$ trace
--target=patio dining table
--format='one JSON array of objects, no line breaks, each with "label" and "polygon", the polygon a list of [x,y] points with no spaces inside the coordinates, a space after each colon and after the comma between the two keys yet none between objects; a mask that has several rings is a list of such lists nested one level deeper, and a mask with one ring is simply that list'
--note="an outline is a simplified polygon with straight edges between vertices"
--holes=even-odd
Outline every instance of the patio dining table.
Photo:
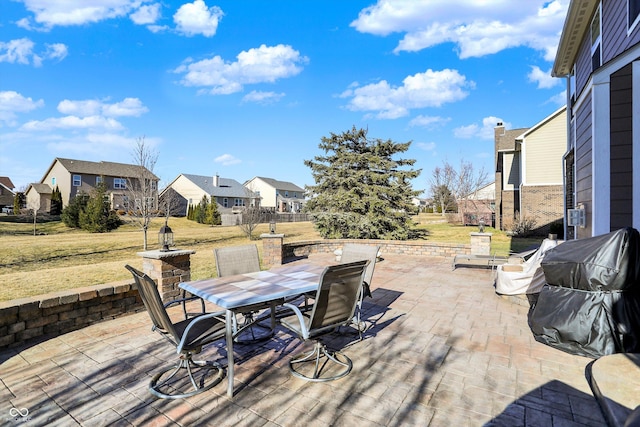
[{"label": "patio dining table", "polygon": [[297,263],[292,265],[277,266],[268,270],[231,276],[211,278],[181,283],[180,287],[188,292],[225,309],[227,360],[228,358],[227,374],[228,380],[227,395],[233,398],[234,390],[234,357],[233,352],[234,330],[233,318],[237,312],[241,312],[242,308],[256,304],[269,302],[298,295],[316,290],[322,273],[325,267],[320,265],[304,263]]}]

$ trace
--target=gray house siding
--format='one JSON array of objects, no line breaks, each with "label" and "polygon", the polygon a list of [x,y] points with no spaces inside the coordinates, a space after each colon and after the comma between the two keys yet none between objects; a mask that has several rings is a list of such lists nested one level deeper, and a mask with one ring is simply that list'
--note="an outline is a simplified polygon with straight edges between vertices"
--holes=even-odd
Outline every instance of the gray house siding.
[{"label": "gray house siding", "polygon": [[[577,122],[576,135],[575,157],[576,165],[576,199],[578,204],[583,204],[587,218],[593,218],[592,190],[593,186],[592,178],[593,174],[592,167],[592,140],[591,95],[589,93],[576,113],[576,124]],[[589,237],[592,235],[591,224],[587,221],[586,227],[577,229],[578,238]]]},{"label": "gray house siding", "polygon": [[[603,64],[608,62],[640,41],[640,26],[636,26],[631,34],[627,35],[627,1],[623,0],[618,0],[614,1],[604,1],[602,5],[602,26],[604,30],[602,35],[603,51]],[[625,22],[625,26],[620,24]]]},{"label": "gray house siding", "polygon": [[588,82],[592,71],[591,54],[591,46],[590,37],[586,37],[582,42],[575,66],[576,70],[576,97],[578,97],[584,89]]}]

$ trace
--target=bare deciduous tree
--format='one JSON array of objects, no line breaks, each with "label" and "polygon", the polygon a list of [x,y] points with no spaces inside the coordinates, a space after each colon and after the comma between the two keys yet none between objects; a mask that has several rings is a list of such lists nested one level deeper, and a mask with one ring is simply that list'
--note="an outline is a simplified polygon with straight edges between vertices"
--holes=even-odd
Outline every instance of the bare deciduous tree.
[{"label": "bare deciduous tree", "polygon": [[445,213],[445,208],[449,208],[448,204],[450,203],[444,195],[443,188],[447,188],[455,200],[458,208],[458,212],[464,223],[465,205],[464,201],[468,199],[477,199],[477,195],[479,190],[488,184],[488,174],[483,167],[477,171],[472,163],[461,159],[459,169],[457,169],[445,160],[442,168],[436,167],[433,172],[430,182],[431,192],[435,202],[441,206],[443,217]]},{"label": "bare deciduous tree", "polygon": [[143,249],[147,251],[148,241],[148,230],[151,220],[159,214],[157,195],[157,190],[158,178],[154,175],[153,171],[158,158],[158,153],[151,148],[146,142],[144,136],[137,138],[132,154],[135,169],[127,179],[128,215],[131,222],[137,225],[143,232]]}]

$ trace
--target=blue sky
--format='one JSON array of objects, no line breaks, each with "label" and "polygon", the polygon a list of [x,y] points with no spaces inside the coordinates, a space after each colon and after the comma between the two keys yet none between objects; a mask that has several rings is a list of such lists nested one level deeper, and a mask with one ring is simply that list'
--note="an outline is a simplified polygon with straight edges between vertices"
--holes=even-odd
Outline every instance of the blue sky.
[{"label": "blue sky", "polygon": [[159,155],[154,171],[165,185],[182,173],[219,176],[243,182],[258,175],[303,185],[313,184],[310,171],[302,162],[321,154],[318,145],[322,137],[356,128],[367,128],[369,137],[413,143],[402,157],[416,159],[415,168],[423,169],[413,188],[427,189],[433,169],[446,161],[455,165],[462,159],[493,174],[493,127],[501,120],[508,129],[532,126],[565,104],[565,82],[549,76],[569,1],[457,0],[196,0],[192,2],[165,0],[3,0],[0,4],[0,176],[9,176],[19,191],[40,180],[55,157],[130,163],[136,139],[142,137]]}]

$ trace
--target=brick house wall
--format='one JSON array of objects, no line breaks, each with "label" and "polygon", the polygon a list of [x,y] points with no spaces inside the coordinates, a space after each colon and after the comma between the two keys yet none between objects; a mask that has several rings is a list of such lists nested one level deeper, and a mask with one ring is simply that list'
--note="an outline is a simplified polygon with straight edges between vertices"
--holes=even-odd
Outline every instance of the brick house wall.
[{"label": "brick house wall", "polygon": [[562,185],[542,185],[538,186],[523,186],[521,190],[521,204],[522,210],[521,215],[527,217],[532,217],[536,219],[535,229],[538,233],[545,234],[549,232],[549,225],[557,221],[562,221],[564,216],[563,205],[563,199],[564,195]]}]

